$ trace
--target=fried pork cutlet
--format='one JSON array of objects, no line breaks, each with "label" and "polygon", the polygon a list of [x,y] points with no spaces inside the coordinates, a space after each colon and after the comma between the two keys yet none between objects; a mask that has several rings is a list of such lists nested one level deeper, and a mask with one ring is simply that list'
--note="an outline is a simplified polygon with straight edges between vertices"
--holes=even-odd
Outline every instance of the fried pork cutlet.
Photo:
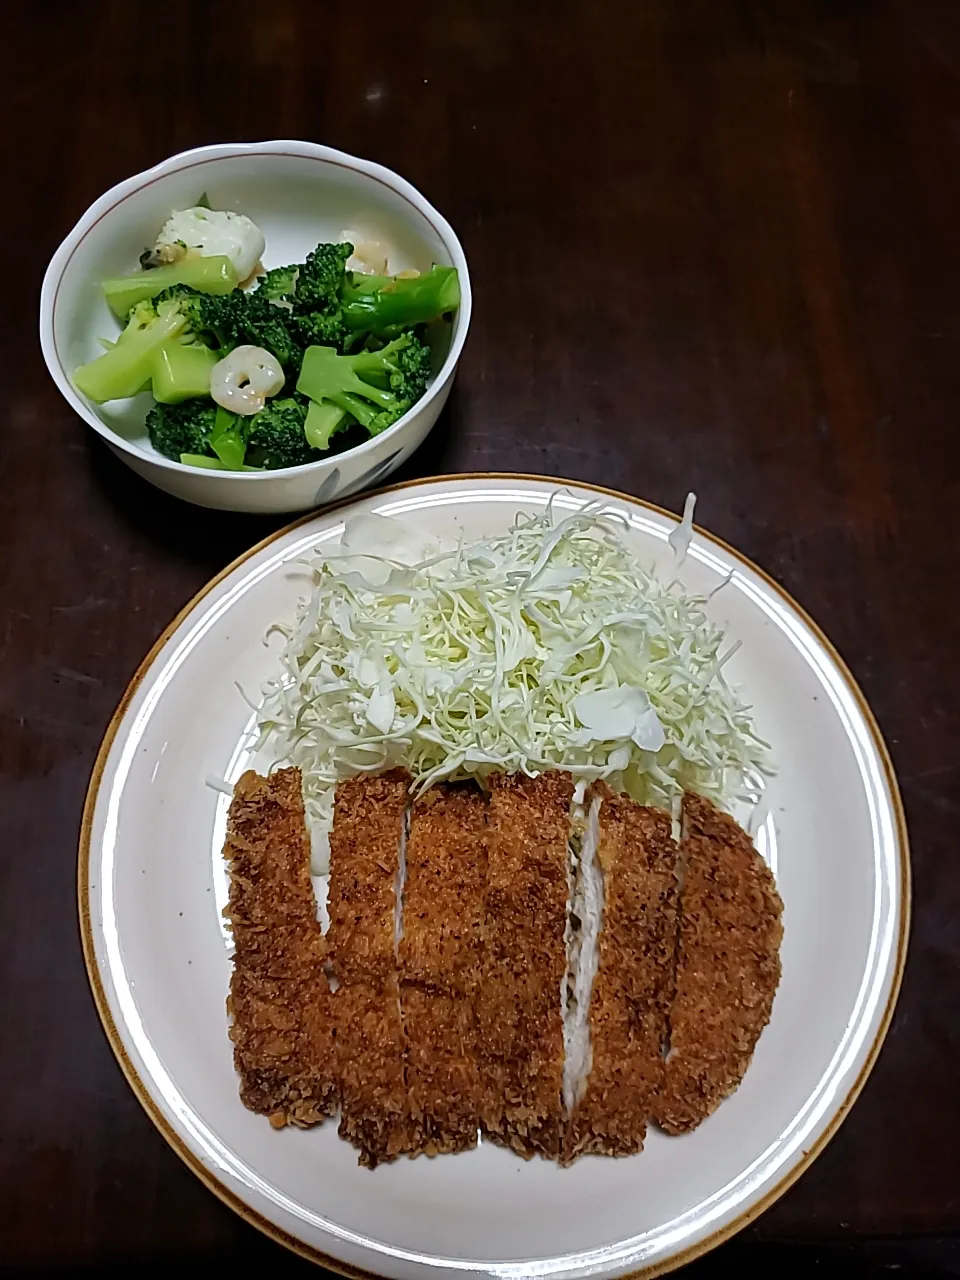
[{"label": "fried pork cutlet", "polygon": [[483,978],[477,996],[478,1054],[483,1092],[482,1123],[490,1137],[528,1158],[535,1153],[558,1158],[563,1124],[562,1084],[564,1057],[561,990],[566,980],[567,851],[573,783],[569,773],[550,772],[533,779],[520,774],[491,776],[487,825],[488,877],[485,902]]},{"label": "fried pork cutlet", "polygon": [[396,957],[403,834],[409,775],[399,769],[375,776],[363,775],[338,784],[330,849],[328,908],[331,923],[327,936],[336,980],[337,1055],[341,1100],[340,1135],[360,1149],[360,1162],[371,1167],[422,1146],[421,1137],[411,1117],[405,1081],[405,1037],[401,1015]]},{"label": "fried pork cutlet", "polygon": [[309,874],[310,851],[298,769],[285,769],[265,778],[249,771],[238,780],[230,809],[224,855],[229,862],[230,878],[229,904],[225,912],[231,923],[235,949],[228,1007],[233,1019],[230,1031],[242,1102],[251,1110],[268,1115],[275,1128],[289,1122],[306,1128],[336,1111],[337,1099],[332,997],[324,970],[326,947],[316,915],[316,901]]},{"label": "fried pork cutlet", "polygon": [[675,997],[669,1015],[670,1051],[665,1064],[663,1081],[651,1107],[651,1115],[669,1134],[692,1131],[739,1085],[770,1013],[780,976],[779,948],[782,937],[782,904],[772,875],[743,829],[704,798],[689,793],[684,796],[681,853],[683,881],[679,912],[679,946]]},{"label": "fried pork cutlet", "polygon": [[[594,810],[581,846],[581,875],[591,875],[591,858],[600,877],[602,906],[595,976],[589,1000],[589,1031],[592,1068],[585,1062],[590,1075],[580,1079],[565,1138],[563,1158],[566,1164],[581,1154],[629,1155],[642,1150],[651,1099],[661,1081],[667,1014],[673,992],[675,954],[677,881],[675,871],[677,851],[668,814],[641,805],[598,782],[587,798]],[[585,939],[595,935],[588,918],[579,922]],[[590,956],[581,955],[580,962],[590,967]],[[584,1017],[585,1010],[574,1010],[573,1016]]]},{"label": "fried pork cutlet", "polygon": [[407,1085],[411,1110],[422,1129],[425,1152],[431,1155],[468,1149],[476,1144],[479,1125],[480,1086],[475,1049],[474,1009],[481,977],[481,951],[486,879],[485,804],[481,791],[471,786],[436,785],[413,806],[407,843],[402,935],[399,947],[401,1005],[406,1035]]}]

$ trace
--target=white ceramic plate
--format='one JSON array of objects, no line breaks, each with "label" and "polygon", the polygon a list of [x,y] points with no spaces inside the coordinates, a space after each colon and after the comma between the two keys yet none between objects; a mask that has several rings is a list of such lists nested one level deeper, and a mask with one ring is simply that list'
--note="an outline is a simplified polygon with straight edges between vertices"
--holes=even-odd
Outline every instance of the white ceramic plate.
[{"label": "white ceramic plate", "polygon": [[[462,1156],[404,1161],[369,1173],[330,1123],[319,1130],[277,1132],[239,1103],[224,1010],[231,963],[220,914],[227,888],[220,855],[227,800],[204,784],[210,774],[234,780],[249,761],[250,712],[236,685],[254,695],[275,666],[275,650],[262,641],[270,622],[292,617],[305,585],[292,562],[339,537],[346,514],[361,510],[401,516],[440,537],[501,532],[516,512],[541,509],[561,482],[522,476],[475,476],[400,486],[307,519],[271,537],[217,577],[168,629],[135,677],[110,726],[95,769],[83,822],[79,875],[81,919],[89,974],[109,1038],[137,1095],[171,1144],[213,1191],[263,1230],[308,1256],[342,1270],[398,1277],[468,1273],[518,1280],[522,1277],[653,1274],[688,1260],[749,1222],[809,1164],[836,1128],[864,1082],[887,1028],[904,960],[909,876],[904,818],[887,753],[864,699],[829,642],[779,587],[730,548],[698,531],[681,573],[685,586],[706,592],[733,576],[711,604],[712,615],[743,645],[727,669],[754,706],[758,729],[773,745],[778,772],[768,788],[769,815],[757,833],[758,846],[774,867],[785,904],[782,982],[769,1024],[740,1090],[692,1135],[671,1139],[652,1131],[642,1155],[622,1160],[586,1158],[567,1170],[486,1145]],[[612,492],[609,504],[628,514],[637,550],[666,567],[673,516]],[[570,484],[557,504],[570,509],[597,498],[600,491]]]}]

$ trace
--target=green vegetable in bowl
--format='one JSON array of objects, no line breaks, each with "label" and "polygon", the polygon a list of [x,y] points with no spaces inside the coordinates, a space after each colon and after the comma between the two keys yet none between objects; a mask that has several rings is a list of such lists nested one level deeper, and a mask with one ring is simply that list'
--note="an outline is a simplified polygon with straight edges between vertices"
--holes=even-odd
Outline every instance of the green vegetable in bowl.
[{"label": "green vegetable in bowl", "polygon": [[74,374],[75,385],[84,394],[99,403],[135,395],[149,386],[158,354],[163,346],[188,331],[189,318],[176,299],[155,305],[150,301],[143,301],[132,309],[126,326],[114,345],[101,356],[76,370]]},{"label": "green vegetable in bowl", "polygon": [[294,326],[290,325],[289,314],[256,291],[248,294],[238,292],[228,296],[229,306],[224,308],[219,322],[230,343],[234,345],[248,344],[261,347],[271,352],[287,373],[294,373],[299,369],[305,344]]},{"label": "green vegetable in bowl", "polygon": [[222,256],[196,257],[182,259],[172,264],[138,272],[128,276],[105,280],[102,284],[104,295],[112,311],[123,320],[137,303],[156,297],[169,288],[183,286],[208,294],[226,294],[236,289],[238,282],[236,270],[228,257]]},{"label": "green vegetable in bowl", "polygon": [[214,418],[213,426],[207,443],[209,448],[223,464],[226,469],[241,470],[245,462],[247,425],[239,416],[218,405]]},{"label": "green vegetable in bowl", "polygon": [[[423,393],[429,374],[429,351],[412,332],[401,336],[378,351],[366,351],[353,355],[339,355],[333,347],[310,346],[305,354],[296,389],[322,407],[333,405],[341,411],[341,419],[349,415],[374,435],[379,434],[402,416]],[[333,409],[326,408],[323,428],[317,414],[313,415],[309,430],[316,442],[325,432],[327,439],[339,425]]]},{"label": "green vegetable in bowl", "polygon": [[272,301],[279,301],[287,299],[293,294],[298,276],[302,268],[299,264],[271,269],[264,274],[258,281],[256,291],[260,295]]},{"label": "green vegetable in bowl", "polygon": [[337,302],[344,286],[346,271],[345,264],[354,250],[350,243],[320,243],[307,256],[305,263],[299,268],[292,297],[296,308],[305,312],[321,310]]},{"label": "green vegetable in bowl", "polygon": [[348,413],[337,404],[329,400],[309,401],[304,424],[304,433],[307,443],[313,448],[324,451],[329,449],[333,435],[344,427],[348,421]]},{"label": "green vegetable in bowl", "polygon": [[193,399],[176,404],[155,404],[147,414],[146,427],[151,444],[157,452],[170,459],[180,460],[182,454],[199,455],[209,454],[208,443],[213,430],[218,407],[210,400]]},{"label": "green vegetable in bowl", "polygon": [[251,419],[248,440],[248,459],[267,469],[296,466],[319,459],[323,455],[308,441],[305,430],[306,405],[302,398],[285,397],[268,401],[267,406]]},{"label": "green vegetable in bowl", "polygon": [[435,266],[427,274],[403,276],[366,276],[346,271],[345,264],[353,250],[351,244],[319,244],[302,266],[287,266],[268,273],[250,296],[251,301],[261,297],[286,308],[289,324],[303,336],[305,346],[314,343],[339,346],[348,335],[368,333],[378,336],[394,336],[397,330],[428,322],[456,309],[461,298],[456,267]]},{"label": "green vegetable in bowl", "polygon": [[[217,458],[212,456],[185,453],[180,455],[179,461],[184,464],[210,470],[228,471],[237,469],[227,466]],[[247,472],[259,472],[265,468],[245,464],[238,469]]]},{"label": "green vegetable in bowl", "polygon": [[341,312],[346,328],[351,331],[366,331],[376,334],[388,333],[397,327],[405,328],[427,322],[456,309],[461,299],[457,268],[435,265],[430,272],[417,276],[352,276],[344,286]]},{"label": "green vegetable in bowl", "polygon": [[147,430],[152,445],[158,452],[171,459],[215,470],[262,470],[301,465],[320,458],[324,455],[308,443],[304,430],[307,402],[305,398],[292,396],[271,399],[263,410],[248,418],[241,418],[207,400],[194,400],[176,404],[156,404],[147,414]]},{"label": "green vegetable in bowl", "polygon": [[164,456],[179,461],[186,455],[192,458],[203,456],[227,470],[242,470],[245,463],[247,426],[237,416],[208,400],[192,400],[177,404],[156,404],[148,413],[146,423],[148,434],[153,447]]},{"label": "green vegetable in bowl", "polygon": [[246,345],[261,347],[274,355],[285,370],[292,373],[298,371],[305,344],[287,312],[264,297],[258,297],[259,291],[249,293],[239,289],[222,296],[210,296],[179,286],[163,294],[164,298],[177,299],[189,317],[193,331],[222,356],[237,346]]},{"label": "green vegetable in bowl", "polygon": [[276,269],[268,273],[248,296],[250,308],[256,312],[267,302],[284,316],[284,323],[291,338],[300,345],[300,353],[308,345],[319,343],[341,346],[346,333],[341,312],[340,299],[346,279],[345,264],[353,249],[349,243],[320,243],[307,257],[305,263]]},{"label": "green vegetable in bowl", "polygon": [[292,319],[292,323],[304,347],[311,345],[331,345],[341,351],[347,335],[338,305],[327,310],[297,314]]},{"label": "green vegetable in bowl", "polygon": [[212,369],[218,362],[218,353],[199,343],[184,343],[175,339],[163,343],[158,349],[154,358],[151,380],[151,389],[155,400],[161,403],[175,403],[189,398],[208,396],[210,391],[210,377]]}]

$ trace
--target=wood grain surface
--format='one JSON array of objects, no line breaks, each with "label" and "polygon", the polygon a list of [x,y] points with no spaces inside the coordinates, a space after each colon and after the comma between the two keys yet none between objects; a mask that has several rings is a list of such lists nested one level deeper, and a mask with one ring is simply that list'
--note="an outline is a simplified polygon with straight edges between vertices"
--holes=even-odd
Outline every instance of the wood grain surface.
[{"label": "wood grain surface", "polygon": [[45,373],[35,333],[39,285],[49,255],[89,203],[114,182],[182,148],[217,141],[302,136],[378,160],[407,176],[454,223],[468,254],[476,293],[473,325],[449,408],[403,476],[486,469],[544,472],[618,487],[676,510],[691,487],[699,494],[698,518],[778,578],[830,634],[872,703],[900,773],[913,843],[915,910],[911,955],[895,1024],[865,1093],[827,1152],[772,1210],[695,1272],[862,1274],[896,1266],[905,1274],[960,1274],[960,869],[958,508],[960,504],[960,5],[954,0],[406,0],[405,4],[222,0],[170,9],[155,4],[40,0],[4,12],[3,247],[0,443],[0,802],[6,823],[0,880],[0,1266],[13,1273],[152,1274],[189,1261],[265,1266],[271,1274],[305,1273],[308,1267],[245,1226],[200,1185],[165,1145],[123,1081],[94,1013],[81,958],[75,908],[76,839],[83,795],[100,737],[129,677],[166,622],[212,574],[280,522],[201,511],[160,495],[120,464],[66,406]]}]

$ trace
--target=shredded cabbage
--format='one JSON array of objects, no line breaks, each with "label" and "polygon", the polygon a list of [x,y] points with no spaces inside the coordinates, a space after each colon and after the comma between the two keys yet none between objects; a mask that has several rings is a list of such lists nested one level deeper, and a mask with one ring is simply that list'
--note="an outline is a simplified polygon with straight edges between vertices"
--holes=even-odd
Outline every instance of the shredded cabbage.
[{"label": "shredded cabbage", "polygon": [[[295,764],[302,772],[309,820],[322,829],[331,823],[335,783],[346,776],[403,764],[412,772],[418,792],[441,779],[482,778],[491,771],[569,770],[580,784],[602,777],[640,801],[674,809],[683,790],[690,787],[726,805],[738,797],[755,799],[760,776],[768,770],[766,745],[754,731],[748,709],[723,678],[722,632],[705,616],[705,600],[685,594],[674,581],[667,587],[641,565],[622,537],[626,522],[594,505],[558,521],[549,507],[542,515],[520,515],[506,534],[443,550],[408,552],[409,530],[399,522],[367,515],[347,524],[339,550],[313,563],[313,587],[293,626],[282,630],[281,676],[265,685],[259,726],[277,764]],[[390,558],[374,552],[390,546]]]}]

